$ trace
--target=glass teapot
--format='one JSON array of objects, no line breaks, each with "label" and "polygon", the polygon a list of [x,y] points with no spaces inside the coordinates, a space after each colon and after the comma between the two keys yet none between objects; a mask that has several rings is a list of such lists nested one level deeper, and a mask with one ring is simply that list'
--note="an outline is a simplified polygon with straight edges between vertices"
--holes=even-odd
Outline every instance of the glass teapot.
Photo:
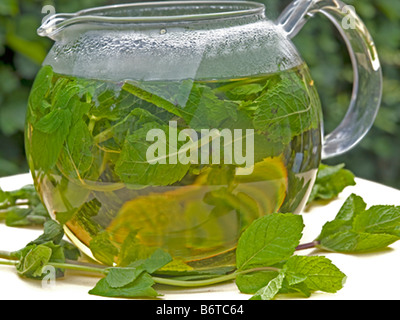
[{"label": "glass teapot", "polygon": [[[153,2],[107,6],[80,11],[74,14],[56,14],[47,19],[38,30],[39,35],[47,36],[55,41],[36,78],[29,98],[26,127],[26,152],[36,188],[52,217],[63,224],[67,235],[87,255],[105,264],[123,266],[160,248],[170,253],[174,260],[165,271],[199,270],[234,266],[234,253],[239,236],[253,220],[273,212],[302,212],[313,185],[320,160],[340,154],[352,148],[369,130],[377,113],[381,96],[381,68],[373,42],[364,25],[353,11],[344,10],[345,4],[337,0],[299,0],[292,3],[275,22],[267,18],[263,4],[243,1],[215,1]],[[320,101],[308,68],[291,41],[307,20],[318,12],[328,17],[340,31],[349,50],[354,69],[354,88],[348,112],[338,128],[324,137]],[[351,28],[342,26],[343,19],[350,17],[355,25]]]}]

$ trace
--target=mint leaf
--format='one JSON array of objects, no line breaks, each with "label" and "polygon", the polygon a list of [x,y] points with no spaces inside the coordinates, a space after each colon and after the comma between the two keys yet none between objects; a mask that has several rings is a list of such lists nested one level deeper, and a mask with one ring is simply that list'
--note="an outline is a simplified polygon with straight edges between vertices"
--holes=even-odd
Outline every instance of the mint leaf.
[{"label": "mint leaf", "polygon": [[343,191],[345,187],[355,185],[354,175],[351,171],[344,169],[345,164],[341,164],[334,166],[329,166],[324,164],[320,164],[315,184],[314,185],[309,198],[308,203],[318,199],[326,200],[335,198],[339,193]]},{"label": "mint leaf", "polygon": [[285,273],[282,269],[277,276],[270,281],[269,282],[266,286],[258,290],[255,294],[250,300],[272,300],[282,287],[283,282],[285,277]]},{"label": "mint leaf", "polygon": [[395,236],[400,237],[400,207],[391,206],[385,205],[377,205],[373,206],[367,210],[362,212],[355,217],[353,225],[354,230],[359,232],[376,233],[382,234],[380,233],[390,234]]},{"label": "mint leaf", "polygon": [[[36,279],[41,279],[43,275],[42,271],[44,266],[46,266],[50,262],[64,263],[65,259],[64,252],[62,247],[51,242],[47,242],[42,244],[28,244],[26,247],[12,254],[20,260],[16,266],[16,267],[19,274],[26,277]],[[63,276],[63,270],[57,267],[56,272],[56,276]]]},{"label": "mint leaf", "polygon": [[[172,259],[171,255],[163,250],[158,248],[152,254],[149,258],[145,259],[143,263],[141,263],[141,264],[145,270],[149,273],[153,273],[166,265],[170,262],[172,261]],[[134,263],[135,266],[138,263]]]},{"label": "mint leaf", "polygon": [[5,222],[7,226],[14,227],[28,226],[37,225],[43,225],[46,221],[50,219],[50,217],[47,211],[41,203],[35,206],[30,206],[27,208],[16,205],[8,208],[4,210],[0,210],[0,214],[5,214]]},{"label": "mint leaf", "polygon": [[41,235],[36,239],[30,242],[28,245],[33,244],[39,245],[45,243],[49,242],[53,242],[55,244],[59,244],[62,239],[64,235],[64,231],[62,226],[60,224],[53,220],[49,220],[44,223],[44,230],[42,235]]},{"label": "mint leaf", "polygon": [[313,109],[314,107],[306,86],[300,77],[292,75],[285,77],[275,77],[272,82],[273,86],[269,87],[265,93],[254,101],[256,109],[254,113],[254,128],[268,134],[268,137],[274,141],[282,142],[285,144],[289,144],[293,137],[298,135],[311,128],[316,128],[318,124],[316,122],[317,118]]},{"label": "mint leaf", "polygon": [[43,66],[39,71],[35,79],[29,98],[28,104],[31,111],[38,109],[41,107],[43,99],[48,93],[51,87],[52,80],[53,76],[53,72],[52,67],[48,66]]},{"label": "mint leaf", "polygon": [[[137,83],[124,83],[122,89],[143,100],[148,102],[169,112],[179,117],[183,118],[183,112],[180,107],[178,107],[175,103],[171,102],[169,97],[165,97],[162,93],[167,93],[171,90],[168,90],[168,83],[166,89],[161,86],[157,86],[156,88],[145,86],[144,88],[140,88],[141,84]],[[171,92],[175,92],[172,89]]]},{"label": "mint leaf", "polygon": [[301,216],[288,213],[286,214],[274,213],[255,220],[243,233],[239,240],[236,252],[236,262],[238,270],[242,270],[259,267],[271,266],[283,260],[287,259],[292,255],[299,243],[304,225]]},{"label": "mint leaf", "polygon": [[289,258],[283,268],[289,287],[294,287],[301,283],[307,287],[310,292],[317,291],[322,291],[332,293],[334,293],[341,289],[346,278],[345,274],[340,271],[328,258],[321,256],[302,256],[296,255]]},{"label": "mint leaf", "polygon": [[114,267],[110,268],[106,278],[108,285],[114,288],[121,287],[127,285],[135,280],[141,273],[146,272],[150,274],[153,273],[167,264],[172,261],[172,257],[166,252],[160,249],[156,249],[151,256],[144,260],[138,260],[130,264],[129,266],[121,268],[122,267]]},{"label": "mint leaf", "polygon": [[90,294],[108,297],[123,297],[127,298],[144,297],[155,297],[160,295],[155,291],[152,287],[155,283],[151,276],[147,273],[142,273],[132,282],[124,286],[120,287],[114,288],[110,286],[105,278],[101,279],[94,288],[89,291],[89,295]]},{"label": "mint leaf", "polygon": [[97,235],[93,237],[89,244],[90,249],[94,257],[103,263],[107,265],[113,265],[116,256],[118,256],[118,249],[110,240],[109,234],[105,231],[101,231]]},{"label": "mint leaf", "polygon": [[94,156],[92,152],[93,140],[87,126],[83,120],[78,120],[71,128],[59,159],[60,167],[64,174],[65,174],[72,178],[82,179],[90,168],[94,160]]},{"label": "mint leaf", "polygon": [[16,267],[19,274],[28,277],[33,278],[37,278],[41,276],[43,267],[49,262],[52,254],[52,249],[44,245],[32,245],[26,253],[20,259],[20,261]]},{"label": "mint leaf", "polygon": [[114,288],[122,287],[134,281],[138,276],[144,272],[145,272],[144,268],[138,267],[137,268],[131,267],[126,267],[122,268],[118,267],[114,267],[110,268],[106,277],[107,284],[111,287]]},{"label": "mint leaf", "polygon": [[287,260],[282,267],[279,272],[273,271],[258,271],[250,275],[242,275],[252,279],[251,285],[242,283],[240,288],[241,292],[255,293],[251,300],[271,300],[279,293],[287,293],[298,292],[308,297],[312,292],[319,291],[334,293],[342,288],[346,277],[330,260],[322,256],[304,256],[294,255]]},{"label": "mint leaf", "polygon": [[[71,112],[68,110],[60,110],[53,113],[59,120],[55,124],[51,123],[49,119],[44,119],[50,123],[39,123],[39,128],[32,131],[30,143],[31,152],[35,154],[33,160],[35,168],[44,170],[45,171],[53,167],[56,163],[63,146],[63,144],[68,134],[69,128],[71,121]],[[43,146],[46,146],[46,152],[43,152]]]},{"label": "mint leaf", "polygon": [[261,271],[245,274],[238,274],[235,280],[238,288],[240,292],[248,294],[253,294],[262,288],[268,285],[270,281],[278,276],[279,271],[272,271],[266,270],[268,271]]},{"label": "mint leaf", "polygon": [[352,194],[346,200],[335,219],[326,223],[317,239],[320,243],[318,247],[331,251],[350,253],[375,251],[384,248],[400,239],[400,207],[390,206],[373,206],[365,211],[366,205],[361,197]]},{"label": "mint leaf", "polygon": [[[164,185],[170,185],[182,179],[189,169],[190,163],[186,164],[182,164],[178,161],[175,163],[170,163],[169,158],[171,154],[177,154],[178,148],[170,148],[168,130],[169,127],[165,125],[161,126],[156,123],[147,123],[142,128],[135,131],[131,134],[127,136],[119,159],[116,164],[115,171],[122,180],[132,188],[140,188],[145,186]],[[150,129],[157,129],[162,130],[165,134],[165,141],[160,142],[166,147],[166,154],[162,155],[164,163],[149,163],[147,157],[148,148],[154,143],[150,141],[146,141],[146,137]]]}]

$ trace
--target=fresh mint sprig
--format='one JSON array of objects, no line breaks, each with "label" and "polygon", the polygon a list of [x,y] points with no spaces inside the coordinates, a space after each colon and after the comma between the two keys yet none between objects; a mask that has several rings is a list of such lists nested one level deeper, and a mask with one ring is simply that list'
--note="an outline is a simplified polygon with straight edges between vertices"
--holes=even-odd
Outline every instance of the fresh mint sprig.
[{"label": "fresh mint sprig", "polygon": [[47,211],[42,204],[40,199],[33,185],[26,185],[20,189],[13,191],[4,191],[0,188],[0,220],[4,219],[7,226],[18,227],[30,225],[43,225],[44,222],[50,219],[50,217]]},{"label": "fresh mint sprig", "polygon": [[335,292],[341,288],[345,275],[327,259],[323,257],[310,257],[293,255],[299,243],[304,225],[300,215],[274,213],[258,219],[243,233],[237,248],[237,269],[233,272],[222,275],[216,275],[199,280],[182,280],[177,277],[163,277],[156,272],[172,261],[172,256],[160,249],[156,249],[147,259],[137,259],[125,267],[110,267],[87,265],[66,260],[63,248],[60,243],[60,236],[63,235],[62,228],[57,228],[57,222],[49,221],[45,226],[44,234],[19,251],[7,255],[3,253],[1,257],[13,261],[6,261],[0,260],[0,264],[14,264],[21,276],[41,280],[43,267],[49,265],[56,267],[60,277],[66,269],[70,269],[96,273],[104,277],[88,293],[109,297],[155,297],[160,295],[154,288],[155,283],[180,287],[194,287],[211,285],[231,280],[235,280],[241,292],[254,294],[253,299],[273,299],[277,293],[300,292],[307,296],[318,290],[329,292]]},{"label": "fresh mint sprig", "polygon": [[[97,274],[103,278],[88,293],[101,296],[133,298],[140,297],[156,297],[161,295],[156,290],[158,284],[180,287],[192,287],[207,286],[234,280],[240,292],[252,295],[251,300],[266,300],[273,299],[279,294],[295,293],[308,297],[315,291],[334,293],[342,288],[347,276],[325,256],[311,256],[296,254],[300,250],[314,248],[318,249],[320,253],[325,251],[349,254],[381,250],[400,239],[400,207],[379,205],[368,208],[363,199],[353,193],[345,201],[334,220],[327,222],[322,228],[320,235],[311,243],[300,243],[304,226],[302,216],[289,213],[274,213],[255,220],[241,235],[236,251],[236,270],[218,270],[207,272],[184,271],[174,276],[163,271],[168,269],[168,264],[174,262],[168,253],[160,249],[156,249],[144,256],[139,257],[135,246],[124,248],[123,264],[111,267],[75,261],[79,254],[77,249],[62,239],[64,235],[62,226],[53,220],[49,220],[44,223],[44,231],[42,235],[29,243],[22,249],[12,253],[0,251],[0,264],[15,265],[20,276],[36,279],[40,279],[45,275],[41,272],[47,264],[56,268],[58,276],[63,276],[65,271],[70,269]],[[0,193],[2,204],[6,203],[4,193]],[[97,238],[98,245],[108,239]]]}]

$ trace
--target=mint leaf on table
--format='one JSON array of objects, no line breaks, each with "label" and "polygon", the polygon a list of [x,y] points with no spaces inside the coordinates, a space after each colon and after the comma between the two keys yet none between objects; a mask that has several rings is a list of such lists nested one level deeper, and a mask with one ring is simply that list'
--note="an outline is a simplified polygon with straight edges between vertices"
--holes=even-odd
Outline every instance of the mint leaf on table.
[{"label": "mint leaf on table", "polygon": [[334,293],[341,289],[346,279],[345,274],[340,271],[330,260],[322,256],[305,256],[293,255],[284,263],[279,272],[275,272],[265,273],[257,272],[249,276],[254,278],[258,278],[258,282],[252,281],[251,285],[247,284],[243,286],[247,291],[245,292],[255,294],[250,300],[268,300],[272,299],[278,294],[299,293],[309,298],[312,292],[319,291]]},{"label": "mint leaf on table", "polygon": [[124,268],[118,267],[112,267],[107,269],[108,271],[106,277],[100,280],[93,289],[88,292],[91,294],[110,297],[129,297],[127,298],[147,296],[148,297],[155,297],[160,295],[151,287],[156,283],[150,275],[167,264],[172,261],[172,257],[167,253],[160,249],[156,249],[151,256],[146,259],[136,261]]},{"label": "mint leaf on table", "polygon": [[[45,266],[51,262],[61,263],[65,262],[65,258],[63,249],[60,245],[56,245],[52,242],[47,242],[38,245],[36,244],[30,244],[18,251],[13,254],[20,260],[16,266],[16,267],[19,274],[26,277],[36,279],[41,279],[44,275],[42,271]],[[57,267],[56,272],[57,277],[65,275],[64,274],[63,270]]]},{"label": "mint leaf on table", "polygon": [[[65,262],[65,258],[76,260],[79,258],[80,254],[79,250],[71,244],[63,240],[64,232],[62,226],[53,220],[49,220],[44,223],[44,229],[43,234],[36,239],[30,242],[23,248],[11,253],[11,256],[16,258],[20,261],[17,267],[17,269],[21,275],[31,278],[40,278],[43,276],[41,271],[44,266],[50,262],[56,262],[61,263]],[[59,268],[56,268],[57,276],[63,276],[63,270]]]},{"label": "mint leaf on table", "polygon": [[329,200],[334,198],[348,186],[352,186],[356,184],[354,179],[355,177],[351,171],[344,169],[345,165],[341,164],[334,166],[329,166],[324,164],[320,164],[318,171],[316,180],[311,192],[308,202],[309,203],[315,200]]},{"label": "mint leaf on table", "polygon": [[[284,290],[293,291],[297,291],[309,296],[309,293],[316,291],[321,291],[330,293],[334,293],[342,288],[346,277],[329,259],[323,256],[302,256],[296,255],[289,258],[283,268],[288,287]],[[304,291],[306,287],[308,291]]]},{"label": "mint leaf on table", "polygon": [[302,233],[304,227],[302,217],[298,215],[277,213],[264,216],[254,221],[243,233],[238,242],[236,253],[236,262],[238,270],[244,270],[256,267],[271,266],[281,261],[289,258],[294,252],[299,243]]},{"label": "mint leaf on table", "polygon": [[237,251],[237,272],[236,283],[240,291],[244,293],[253,294],[252,300],[271,300],[279,293],[300,293],[308,297],[314,291],[335,292],[342,288],[346,276],[328,259],[322,256],[303,256],[293,255],[301,236],[304,225],[301,216],[290,214],[279,214],[275,213],[261,218],[253,222],[243,234],[239,240]]},{"label": "mint leaf on table", "polygon": [[250,300],[269,300],[273,299],[280,290],[282,288],[283,282],[285,278],[285,274],[283,270],[281,270],[276,277],[269,281],[267,285],[259,289]]},{"label": "mint leaf on table", "polygon": [[392,206],[373,206],[366,210],[366,205],[362,198],[354,194],[348,197],[334,220],[326,223],[323,227],[321,233],[316,240],[319,241],[318,247],[330,251],[347,253],[368,252],[379,250],[384,248],[400,239],[400,207]]},{"label": "mint leaf on table", "polygon": [[41,235],[36,239],[32,241],[28,244],[37,244],[37,245],[49,242],[52,242],[56,244],[59,244],[62,239],[64,235],[64,231],[62,225],[53,220],[49,220],[44,223],[44,230],[42,235]]},{"label": "mint leaf on table", "polygon": [[4,191],[0,189],[0,220],[4,218],[6,226],[16,227],[36,225],[41,225],[51,218],[50,217],[47,211],[42,204],[40,199],[33,185],[26,185],[20,189],[12,191]]},{"label": "mint leaf on table", "polygon": [[167,264],[172,261],[172,257],[167,253],[160,249],[156,249],[151,256],[146,259],[141,259],[136,261],[132,263],[126,267],[114,267],[110,268],[108,273],[106,279],[108,283],[111,287],[121,287],[126,285],[130,283],[136,279],[142,272],[153,273]]},{"label": "mint leaf on table", "polygon": [[101,279],[94,288],[89,291],[89,295],[90,294],[108,297],[124,297],[128,298],[141,297],[156,297],[160,295],[156,290],[152,287],[155,283],[152,277],[147,273],[143,273],[132,282],[122,287],[118,287],[114,288],[110,286],[105,278]]}]

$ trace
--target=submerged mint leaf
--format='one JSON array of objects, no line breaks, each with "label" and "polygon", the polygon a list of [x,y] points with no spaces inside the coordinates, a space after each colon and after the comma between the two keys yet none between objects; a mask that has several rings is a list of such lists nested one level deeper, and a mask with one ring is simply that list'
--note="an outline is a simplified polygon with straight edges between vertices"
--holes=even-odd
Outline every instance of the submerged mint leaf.
[{"label": "submerged mint leaf", "polygon": [[52,67],[48,66],[43,66],[39,71],[36,76],[32,90],[30,94],[28,104],[30,109],[33,110],[39,109],[41,107],[43,99],[48,93],[51,87],[53,76],[53,71]]},{"label": "submerged mint leaf", "polygon": [[[127,136],[119,159],[116,164],[115,171],[121,179],[124,182],[132,188],[140,188],[145,186],[162,185],[170,185],[182,179],[189,170],[190,164],[183,164],[178,161],[174,163],[170,163],[170,159],[171,155],[177,155],[178,149],[169,144],[168,126],[155,123],[147,123],[142,128],[135,131],[131,134]],[[164,133],[162,141],[158,141],[159,148],[165,148],[164,153],[159,155],[159,160],[154,163],[150,163],[147,158],[148,149],[154,143],[146,140],[148,132],[153,129],[160,130],[159,132]]]},{"label": "submerged mint leaf", "polygon": [[[36,168],[46,171],[53,167],[57,161],[63,146],[63,144],[67,137],[69,132],[69,126],[70,128],[72,114],[67,108],[62,110],[56,110],[53,114],[49,114],[48,118],[42,118],[39,123],[39,127],[32,131],[31,135],[30,144],[31,152],[35,154],[33,161]],[[52,122],[53,116],[58,119],[56,121]],[[43,146],[47,147],[43,151]]]},{"label": "submerged mint leaf", "polygon": [[345,187],[355,185],[354,175],[350,170],[344,169],[345,165],[341,164],[334,166],[329,166],[324,164],[320,164],[315,184],[314,185],[309,198],[308,203],[318,199],[326,200],[335,198],[339,193],[343,191]]},{"label": "submerged mint leaf", "polygon": [[60,156],[59,161],[61,169],[65,174],[72,178],[83,178],[85,173],[89,170],[94,160],[94,156],[92,152],[93,140],[87,126],[83,120],[78,120],[71,128]]},{"label": "submerged mint leaf", "polygon": [[379,250],[384,248],[400,239],[400,207],[390,206],[373,206],[366,210],[366,205],[361,197],[352,194],[346,200],[335,219],[326,223],[317,239],[321,243],[317,246],[326,250],[346,253],[367,252]]},{"label": "submerged mint leaf", "polygon": [[110,240],[109,234],[105,231],[101,231],[97,235],[93,237],[89,244],[90,249],[94,257],[103,263],[107,265],[113,265],[115,258],[119,253],[118,249]]},{"label": "submerged mint leaf", "polygon": [[288,144],[294,136],[298,135],[306,130],[318,127],[317,116],[314,114],[312,98],[309,94],[307,88],[301,78],[297,76],[277,78],[273,78],[273,86],[269,87],[266,92],[256,99],[254,103],[256,108],[253,121],[255,129],[267,133],[270,139]]},{"label": "submerged mint leaf", "polygon": [[274,213],[265,216],[254,221],[243,233],[239,240],[236,252],[236,262],[238,270],[243,270],[258,267],[262,267],[271,266],[281,261],[289,258],[294,252],[299,243],[304,225],[301,216],[288,213],[284,214],[278,213]]}]

